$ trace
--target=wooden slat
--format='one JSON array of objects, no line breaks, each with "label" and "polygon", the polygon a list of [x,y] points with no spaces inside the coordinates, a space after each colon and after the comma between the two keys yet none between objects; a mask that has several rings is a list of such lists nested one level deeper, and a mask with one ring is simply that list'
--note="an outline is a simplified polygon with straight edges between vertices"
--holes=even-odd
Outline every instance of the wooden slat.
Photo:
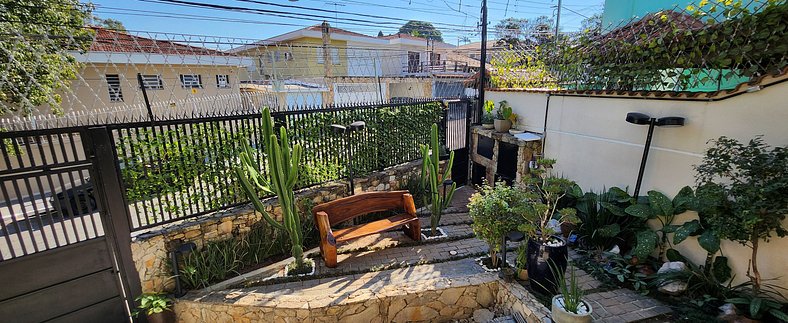
[{"label": "wooden slat", "polygon": [[408,214],[401,214],[395,216],[345,229],[334,230],[333,233],[337,242],[342,242],[377,233],[401,226],[414,221],[418,221],[419,219]]},{"label": "wooden slat", "polygon": [[20,296],[0,302],[0,318],[9,318],[11,322],[41,322],[47,320],[82,309],[119,295],[115,276],[110,270],[106,270]]},{"label": "wooden slat", "polygon": [[101,237],[67,246],[30,255],[0,263],[0,275],[3,279],[2,288],[0,288],[0,300],[4,300],[92,273],[111,268],[112,264],[105,238]]},{"label": "wooden slat", "polygon": [[130,320],[124,308],[124,303],[122,297],[116,297],[99,303],[48,321],[48,323],[69,323],[73,322],[88,323],[121,322],[128,322]]},{"label": "wooden slat", "polygon": [[318,205],[313,208],[313,214],[324,210],[329,216],[329,220],[332,225],[354,218],[360,215],[377,212],[395,209],[402,206],[402,199],[404,194],[409,193],[406,191],[395,191],[391,192],[374,192],[364,193],[336,200]]}]

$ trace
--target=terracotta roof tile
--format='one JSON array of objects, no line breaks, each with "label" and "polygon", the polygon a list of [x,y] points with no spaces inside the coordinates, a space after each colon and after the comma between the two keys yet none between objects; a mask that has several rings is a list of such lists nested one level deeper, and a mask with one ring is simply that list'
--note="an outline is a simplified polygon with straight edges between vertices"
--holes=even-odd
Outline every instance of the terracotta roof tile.
[{"label": "terracotta roof tile", "polygon": [[94,40],[90,47],[89,51],[100,52],[114,52],[137,53],[189,55],[231,56],[235,56],[234,54],[205,48],[181,44],[171,41],[159,40],[132,35],[125,33],[106,29],[98,27],[92,27],[96,32]]}]

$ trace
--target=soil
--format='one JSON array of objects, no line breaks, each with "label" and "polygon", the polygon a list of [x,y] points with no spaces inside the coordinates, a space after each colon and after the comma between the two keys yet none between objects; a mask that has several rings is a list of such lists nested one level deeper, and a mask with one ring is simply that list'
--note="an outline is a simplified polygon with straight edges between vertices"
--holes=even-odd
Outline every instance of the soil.
[{"label": "soil", "polygon": [[[301,268],[289,269],[288,272],[288,276],[294,276],[308,274],[312,272],[312,268],[313,266],[311,262],[305,261],[303,266]],[[291,264],[287,266],[295,266],[295,262]]]},{"label": "soil", "polygon": [[500,258],[498,260],[498,266],[494,267],[492,265],[492,258],[488,256],[489,257],[484,257],[481,261],[483,265],[489,269],[496,269],[501,268],[501,264],[502,262]]}]

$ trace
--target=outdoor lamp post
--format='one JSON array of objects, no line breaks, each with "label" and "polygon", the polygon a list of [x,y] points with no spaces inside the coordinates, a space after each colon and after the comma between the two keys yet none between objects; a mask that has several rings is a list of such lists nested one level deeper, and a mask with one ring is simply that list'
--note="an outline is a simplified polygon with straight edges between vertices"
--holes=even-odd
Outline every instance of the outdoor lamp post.
[{"label": "outdoor lamp post", "polygon": [[626,122],[638,125],[648,125],[649,127],[641,162],[636,184],[634,193],[634,197],[638,198],[641,186],[644,171],[649,152],[655,126],[664,127],[678,127],[683,126],[685,122],[685,118],[672,116],[659,118],[653,118],[642,113],[631,112],[626,115]]},{"label": "outdoor lamp post", "polygon": [[182,296],[186,293],[183,293],[180,281],[180,277],[178,261],[178,256],[189,253],[197,248],[196,244],[192,242],[181,244],[170,253],[172,266],[174,274],[176,288],[174,296],[177,298]]},{"label": "outdoor lamp post", "polygon": [[502,258],[501,269],[498,275],[502,278],[504,278],[504,271],[503,269],[506,265],[506,255],[507,249],[506,245],[507,241],[517,242],[521,242],[525,239],[525,235],[521,232],[517,231],[512,231],[503,236],[502,240],[501,251],[501,256]]},{"label": "outdoor lamp post", "polygon": [[442,193],[442,197],[445,202],[446,199],[446,193],[447,187],[451,186],[454,182],[450,179],[447,179],[442,182],[442,186],[443,190]]},{"label": "outdoor lamp post", "polygon": [[349,155],[348,164],[348,171],[349,185],[350,195],[354,195],[354,189],[353,168],[352,170],[353,162],[353,154],[350,143],[350,133],[358,131],[364,129],[366,125],[364,121],[356,121],[347,126],[333,124],[330,126],[335,134],[345,134],[345,146],[347,151]]}]

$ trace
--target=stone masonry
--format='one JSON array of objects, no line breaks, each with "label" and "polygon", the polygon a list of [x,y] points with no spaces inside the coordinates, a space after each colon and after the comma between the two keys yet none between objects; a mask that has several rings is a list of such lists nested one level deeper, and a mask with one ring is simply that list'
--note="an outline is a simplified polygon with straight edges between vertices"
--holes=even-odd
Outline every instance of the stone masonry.
[{"label": "stone masonry", "polygon": [[[515,183],[522,183],[530,172],[529,163],[533,156],[541,151],[541,141],[524,141],[519,139],[508,133],[499,133],[489,129],[484,129],[478,126],[472,128],[471,158],[474,163],[478,163],[486,168],[485,178],[488,183],[492,183],[494,179],[497,170],[499,145],[503,142],[518,146],[518,152]],[[479,137],[485,137],[493,139],[495,142],[493,149],[493,158],[491,159],[482,156],[477,153]]]}]

